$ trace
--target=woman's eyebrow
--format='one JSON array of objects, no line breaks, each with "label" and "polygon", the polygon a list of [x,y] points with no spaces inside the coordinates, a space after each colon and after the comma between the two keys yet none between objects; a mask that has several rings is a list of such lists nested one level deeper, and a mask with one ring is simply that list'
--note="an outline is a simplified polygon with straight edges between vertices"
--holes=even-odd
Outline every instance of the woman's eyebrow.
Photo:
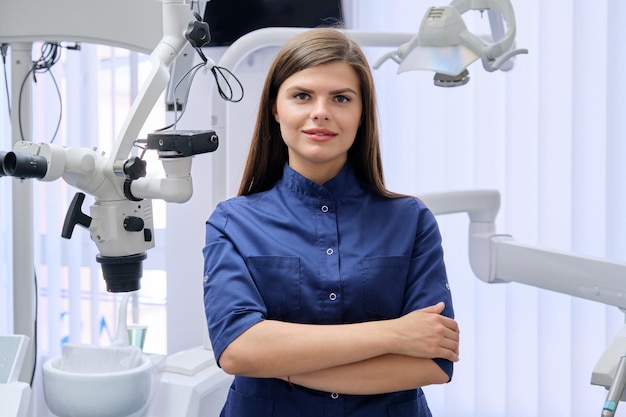
[{"label": "woman's eyebrow", "polygon": [[[346,88],[342,88],[330,91],[331,96],[332,95],[348,93],[351,93],[355,95],[359,95],[358,94],[354,89],[347,87]],[[288,88],[287,87],[287,91],[299,91],[307,93],[312,93],[315,91],[308,88],[303,87],[295,85]]]},{"label": "woman's eyebrow", "polygon": [[307,93],[311,93],[314,91],[297,85],[295,85],[287,88],[287,91],[299,91]]},{"label": "woman's eyebrow", "polygon": [[351,93],[355,95],[359,95],[358,94],[354,89],[348,87],[340,89],[331,91],[330,93],[334,95],[337,94]]}]

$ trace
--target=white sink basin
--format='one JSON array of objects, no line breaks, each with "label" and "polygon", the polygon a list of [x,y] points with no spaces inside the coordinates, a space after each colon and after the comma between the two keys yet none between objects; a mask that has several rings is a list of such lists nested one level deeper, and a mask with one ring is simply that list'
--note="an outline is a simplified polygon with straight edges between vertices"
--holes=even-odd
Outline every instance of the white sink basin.
[{"label": "white sink basin", "polygon": [[140,411],[145,407],[150,397],[154,368],[150,358],[146,355],[142,355],[139,366],[134,368],[106,373],[82,373],[70,372],[59,369],[61,358],[51,358],[43,364],[43,382],[45,399],[51,412],[60,417],[126,417],[131,416]]}]

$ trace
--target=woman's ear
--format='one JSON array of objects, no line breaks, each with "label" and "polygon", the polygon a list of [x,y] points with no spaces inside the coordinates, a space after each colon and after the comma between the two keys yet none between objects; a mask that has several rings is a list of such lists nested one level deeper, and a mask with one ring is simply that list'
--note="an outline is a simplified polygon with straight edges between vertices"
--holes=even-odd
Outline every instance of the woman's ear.
[{"label": "woman's ear", "polygon": [[275,101],[272,104],[272,114],[273,114],[275,119],[277,123],[280,123],[279,118],[278,112],[277,109],[277,105]]}]

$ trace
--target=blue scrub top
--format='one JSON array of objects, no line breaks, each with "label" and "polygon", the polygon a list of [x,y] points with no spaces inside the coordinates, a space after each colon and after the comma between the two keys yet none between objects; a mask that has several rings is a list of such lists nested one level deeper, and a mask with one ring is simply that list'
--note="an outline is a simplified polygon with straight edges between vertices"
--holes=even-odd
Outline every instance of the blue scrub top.
[{"label": "blue scrub top", "polygon": [[[444,301],[446,306],[443,314],[453,318],[452,301],[446,274],[439,230],[435,218],[419,199],[410,197],[384,198],[359,181],[348,163],[337,176],[323,185],[316,184],[285,165],[282,178],[268,191],[233,198],[219,204],[206,223],[206,245],[204,249],[204,301],[210,336],[216,359],[231,342],[253,325],[265,319],[314,324],[342,324],[396,318],[413,311]],[[338,395],[309,389],[271,378],[252,378],[236,376],[221,415],[228,417],[262,417],[383,416],[426,417],[431,415],[421,389],[376,395]],[[451,378],[454,364],[447,360],[434,360]]]}]

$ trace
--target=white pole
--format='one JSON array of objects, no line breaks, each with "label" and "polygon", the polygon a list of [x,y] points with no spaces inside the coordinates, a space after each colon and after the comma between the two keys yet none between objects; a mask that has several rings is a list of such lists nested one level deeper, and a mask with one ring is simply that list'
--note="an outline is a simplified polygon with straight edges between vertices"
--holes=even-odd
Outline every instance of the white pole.
[{"label": "white pole", "polygon": [[[35,360],[35,323],[36,317],[35,312],[34,251],[33,198],[33,187],[32,180],[21,180],[13,177],[12,199],[13,239],[13,313],[14,333],[29,336],[30,342],[20,376],[19,381],[30,383],[34,372]],[[32,43],[26,42],[11,43],[11,76],[12,144],[22,140],[22,136],[28,140],[32,139],[32,87],[29,81],[23,82],[26,77],[30,77],[29,73],[32,63]]]}]

